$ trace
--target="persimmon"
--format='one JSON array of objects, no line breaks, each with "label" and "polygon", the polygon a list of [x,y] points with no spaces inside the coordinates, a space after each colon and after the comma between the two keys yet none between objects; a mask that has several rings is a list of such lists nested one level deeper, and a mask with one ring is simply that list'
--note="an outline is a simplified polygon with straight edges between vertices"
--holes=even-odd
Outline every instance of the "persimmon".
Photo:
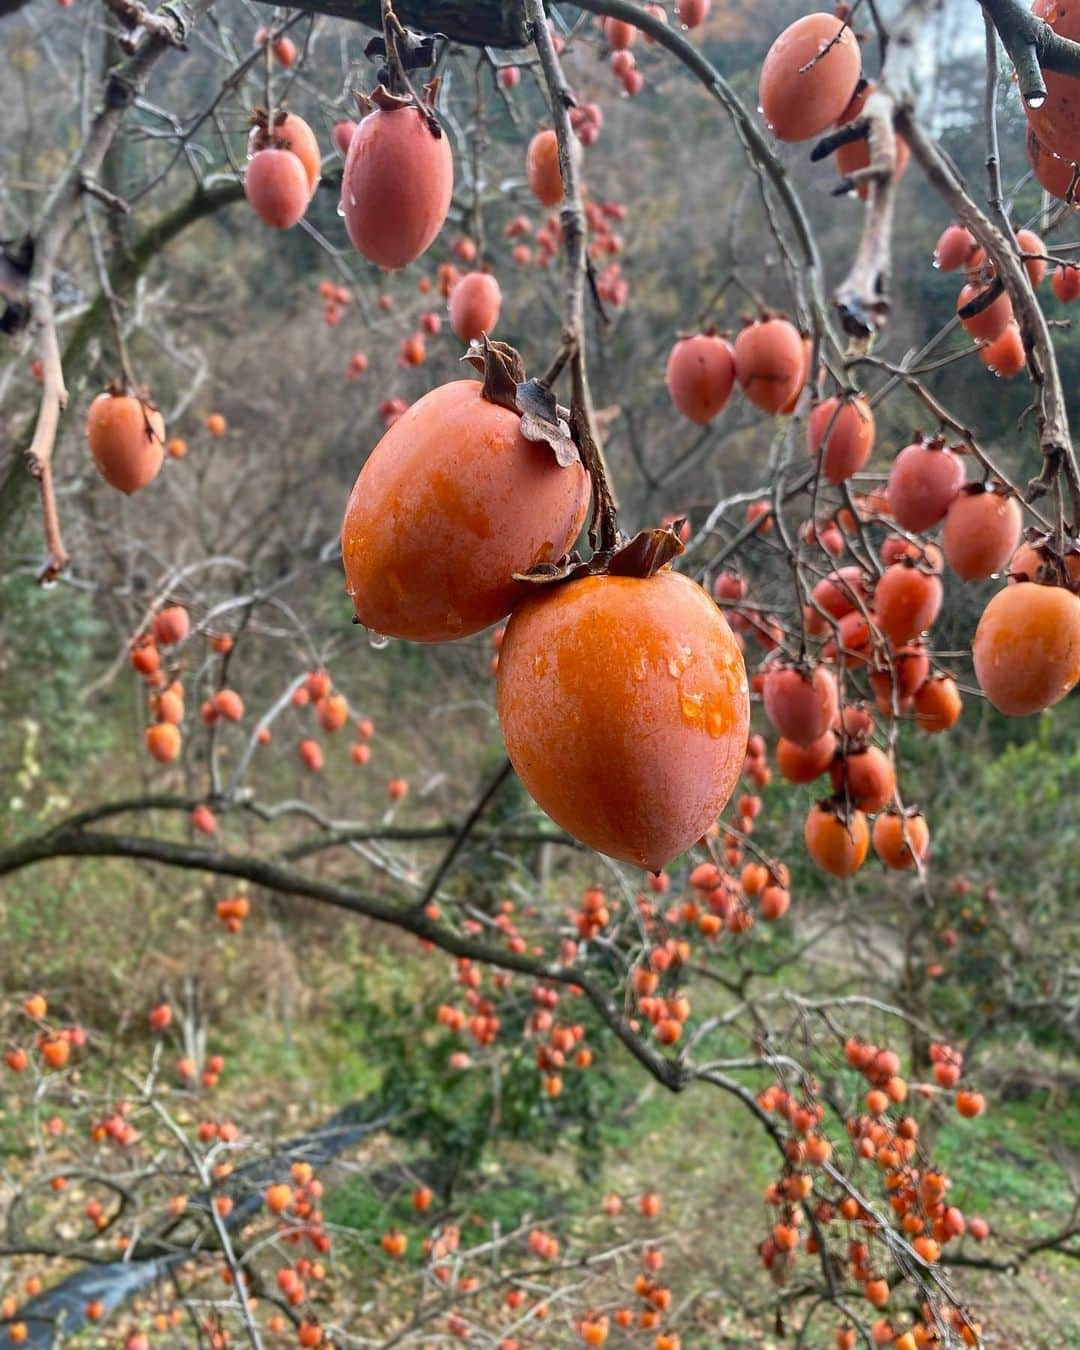
[{"label": "persimmon", "polygon": [[876,584],[873,600],[875,620],[882,631],[897,646],[910,642],[932,625],[940,610],[943,594],[941,583],[937,576],[927,574],[907,561],[900,561],[887,568]]},{"label": "persimmon", "polygon": [[179,728],[171,722],[160,722],[146,728],[144,737],[147,748],[153,758],[161,763],[167,763],[176,759],[181,751],[182,739]]},{"label": "persimmon", "polygon": [[428,118],[432,115],[412,105],[398,106],[389,99],[362,118],[351,139],[342,176],[341,207],[350,241],[365,257],[388,271],[402,268],[425,252],[441,230],[450,206],[454,175],[453,158],[448,136]]},{"label": "persimmon", "polygon": [[1005,569],[1019,543],[1022,526],[1022,512],[1017,498],[981,484],[971,484],[953,500],[946,515],[942,536],[942,545],[946,561],[958,576],[967,581],[985,580]]},{"label": "persimmon", "polygon": [[148,485],[160,471],[164,456],[164,423],[161,413],[151,404],[138,398],[109,390],[97,396],[89,407],[86,429],[89,448],[99,472],[110,485],[129,495]]},{"label": "persimmon", "polygon": [[455,334],[462,342],[467,343],[493,331],[498,321],[502,297],[498,281],[490,273],[475,271],[461,276],[454,284],[449,297],[449,314],[450,324]]},{"label": "persimmon", "polygon": [[772,134],[785,141],[803,141],[820,135],[840,119],[854,94],[862,71],[860,49],[851,28],[832,14],[814,12],[787,26],[772,44],[764,60],[759,81],[759,106]]},{"label": "persimmon", "polygon": [[776,760],[778,771],[785,780],[794,784],[805,784],[815,780],[828,769],[836,750],[836,736],[832,730],[828,730],[820,737],[804,746],[782,736],[778,741],[776,748]]},{"label": "persimmon", "polygon": [[1003,378],[1012,378],[1024,368],[1026,361],[1026,355],[1019,327],[1015,320],[1011,320],[998,338],[979,349],[979,357],[982,362],[993,373]]},{"label": "persimmon", "polygon": [[395,778],[390,780],[387,786],[387,795],[392,802],[398,803],[405,799],[409,790],[409,784],[404,778]]},{"label": "persimmon", "polygon": [[188,451],[187,443],[183,438],[175,437],[169,439],[165,447],[165,452],[168,457],[177,459],[185,457]]},{"label": "persimmon", "polygon": [[[703,23],[711,8],[711,0],[676,0],[675,7],[675,13],[681,24],[688,29],[693,29]],[[651,10],[659,10],[663,14],[662,8],[655,6],[646,6]]]},{"label": "persimmon", "polygon": [[1045,546],[1025,543],[1018,548],[1009,565],[1009,584],[1019,581],[1044,581],[1051,582],[1063,578],[1070,589],[1080,589],[1080,547],[1074,546],[1059,559]]},{"label": "persimmon", "polygon": [[828,631],[828,626],[820,611],[832,618],[838,620],[854,611],[859,601],[869,602],[869,592],[866,578],[860,566],[853,565],[838,569],[816,583],[811,592],[812,603],[806,614],[808,631],[811,635],[818,636]]},{"label": "persimmon", "polygon": [[179,643],[186,637],[190,627],[190,620],[187,609],[180,605],[172,605],[162,609],[153,616],[151,626],[154,639],[160,647]]},{"label": "persimmon", "polygon": [[307,179],[309,200],[317,189],[321,172],[321,155],[316,137],[310,125],[296,114],[279,111],[269,119],[262,118],[252,129],[249,136],[249,155],[268,148],[291,151],[300,161]]},{"label": "persimmon", "polygon": [[936,734],[950,729],[959,718],[962,710],[962,701],[955,682],[950,676],[941,675],[930,678],[914,695],[914,705],[916,720],[920,729],[930,734]]},{"label": "persimmon", "polygon": [[317,701],[315,710],[321,728],[328,733],[335,732],[344,726],[348,719],[348,702],[341,694],[331,694]]},{"label": "persimmon", "polygon": [[332,129],[331,136],[335,147],[342,157],[346,157],[357,123],[350,119],[344,119],[335,123]]},{"label": "persimmon", "polygon": [[735,356],[731,345],[722,337],[711,334],[699,334],[676,342],[669,355],[665,373],[667,389],[676,408],[691,421],[698,425],[704,425],[720,412],[729,400],[735,382]]},{"label": "persimmon", "polygon": [[562,201],[564,188],[559,161],[556,133],[548,128],[534,134],[528,147],[526,159],[526,174],[529,187],[536,199],[544,206],[554,206]]},{"label": "persimmon", "polygon": [[497,76],[499,84],[502,88],[509,91],[517,87],[520,82],[521,75],[520,68],[516,66],[503,66],[498,69]]},{"label": "persimmon", "polygon": [[602,26],[605,40],[609,48],[614,52],[626,50],[633,45],[637,37],[637,30],[633,24],[623,21],[608,17],[603,20]]},{"label": "persimmon", "polygon": [[1074,205],[1077,173],[1075,164],[1058,156],[1042,144],[1033,129],[1029,125],[1025,139],[1025,149],[1036,180],[1045,190],[1058,199]]},{"label": "persimmon", "polygon": [[920,813],[906,813],[902,815],[893,808],[878,815],[874,822],[872,833],[872,843],[875,852],[885,867],[896,870],[904,870],[915,866],[916,860],[924,861],[929,851],[929,830],[924,816]]},{"label": "persimmon", "polygon": [[967,306],[987,296],[993,283],[972,282],[964,285],[959,294],[956,307],[961,325],[972,339],[993,341],[1003,334],[1013,316],[1012,304],[1007,292],[1003,290],[986,303],[981,303],[976,313],[965,316],[961,313]]},{"label": "persimmon", "polygon": [[42,1057],[48,1067],[55,1070],[62,1068],[66,1065],[70,1056],[71,1043],[66,1037],[59,1035],[47,1037],[41,1044],[40,1048]]},{"label": "persimmon", "polygon": [[974,236],[965,227],[954,223],[946,228],[938,239],[933,256],[934,267],[942,271],[953,271],[966,268],[977,246]]},{"label": "persimmon", "polygon": [[216,713],[227,720],[235,722],[239,722],[244,717],[244,705],[241,697],[236,691],[228,688],[222,688],[213,695],[212,704]]},{"label": "persimmon", "polygon": [[762,919],[772,922],[782,918],[790,906],[790,893],[786,888],[776,885],[768,885],[762,890],[759,900],[759,909]]},{"label": "persimmon", "polygon": [[1080,297],[1080,266],[1073,264],[1059,264],[1055,269],[1051,279],[1051,287],[1056,298],[1064,303],[1071,303]]},{"label": "persimmon", "polygon": [[211,412],[205,419],[204,424],[205,428],[209,435],[215,438],[220,438],[224,437],[227,431],[227,421],[224,415],[219,412]]},{"label": "persimmon", "polygon": [[887,754],[875,745],[850,749],[835,758],[830,768],[830,777],[834,790],[839,797],[845,797],[860,810],[873,813],[882,809],[892,797],[895,787],[895,771],[891,760]]},{"label": "persimmon", "polygon": [[[835,166],[841,177],[847,178],[870,167],[871,161],[869,138],[865,136],[836,147]],[[910,148],[903,136],[894,132],[894,158],[891,181],[897,183],[906,172],[910,159]],[[872,82],[868,82],[856,94],[849,104],[841,123],[846,124],[859,116],[866,100],[877,86]],[[857,182],[854,191],[859,199],[865,201],[868,195],[868,185],[864,182]]]},{"label": "persimmon", "polygon": [[985,1109],[985,1099],[981,1093],[966,1090],[962,1090],[956,1093],[955,1103],[958,1113],[965,1118],[973,1118],[983,1113]]},{"label": "persimmon", "polygon": [[244,176],[244,193],[250,205],[263,222],[274,228],[285,229],[296,225],[306,212],[311,196],[310,183],[302,161],[289,150],[269,148],[255,152],[248,160]]},{"label": "persimmon", "polygon": [[941,521],[963,485],[964,469],[962,460],[944,446],[941,440],[927,442],[917,440],[899,452],[891,468],[888,484],[888,495],[894,518],[902,528],[913,533],[922,533]]},{"label": "persimmon", "polygon": [[1045,277],[1047,269],[1046,246],[1040,236],[1030,229],[1021,229],[1016,232],[1016,242],[1021,253],[1031,255],[1024,258],[1023,265],[1028,274],[1032,286],[1037,288]]},{"label": "persimmon", "polygon": [[526,598],[512,613],[497,670],[497,709],[509,756],[526,789],[554,820],[595,850],[657,872],[702,836],[729,799],[742,768],[749,727],[749,697],[742,655],[725,619],[701,587],[683,575],[664,569],[646,578],[613,575],[585,577]]},{"label": "persimmon", "polygon": [[838,709],[838,690],[835,675],[822,665],[805,668],[793,665],[777,665],[770,668],[765,675],[763,691],[764,710],[770,722],[781,736],[801,746],[806,746],[826,735],[835,719]]},{"label": "persimmon", "polygon": [[542,563],[552,563],[568,551],[584,522],[589,496],[589,480],[579,461],[561,468],[550,445],[524,438],[516,411],[485,398],[479,381],[461,380],[436,388],[412,405],[382,438],[360,472],[346,508],[342,534],[342,550],[348,589],[358,619],[376,633],[428,642],[446,641],[476,633],[505,616],[529,587],[513,578]]},{"label": "persimmon", "polygon": [[297,57],[297,48],[292,39],[283,33],[272,42],[271,48],[275,61],[282,67],[287,69],[295,65]]},{"label": "persimmon", "polygon": [[1062,587],[1023,581],[997,592],[983,611],[971,647],[977,682],[996,709],[1009,716],[1023,716],[1053,706],[1067,695],[1080,679],[1080,597]]},{"label": "persimmon", "polygon": [[[1028,103],[1025,108],[1029,123],[1043,145],[1066,160],[1074,162],[1080,159],[1080,99],[1070,76],[1047,69],[1043,73],[1047,97],[1039,104]],[[1080,40],[1080,14],[1070,5],[1063,5],[1057,0],[1035,0],[1030,9],[1035,18],[1046,22],[1059,37],[1073,41]]]},{"label": "persimmon", "polygon": [[312,772],[317,772],[321,770],[324,762],[322,749],[318,742],[309,738],[301,741],[298,746],[298,754],[305,767]]},{"label": "persimmon", "polygon": [[745,394],[757,406],[767,413],[780,413],[805,384],[806,370],[802,339],[797,329],[787,319],[780,317],[766,317],[744,327],[737,336],[734,346],[736,377]]},{"label": "persimmon", "polygon": [[929,677],[930,665],[929,657],[924,647],[918,643],[912,643],[897,649],[890,654],[891,668],[883,664],[869,674],[870,683],[881,704],[882,700],[886,705],[883,711],[891,712],[894,692],[901,703],[912,698]]},{"label": "persimmon", "polygon": [[10,1070],[17,1073],[25,1071],[29,1064],[29,1057],[26,1051],[21,1048],[16,1048],[6,1052],[5,1057],[5,1063]]},{"label": "persimmon", "polygon": [[873,450],[875,431],[873,414],[867,402],[860,397],[842,400],[833,396],[816,405],[810,413],[807,428],[808,451],[812,457],[821,456],[821,471],[828,482],[838,484],[847,480],[864,467]]},{"label": "persimmon", "polygon": [[26,1015],[34,1020],[40,1021],[47,1015],[48,1007],[46,999],[41,994],[35,994],[28,997],[23,1004],[23,1010]]},{"label": "persimmon", "polygon": [[870,834],[866,816],[857,809],[846,815],[828,802],[819,802],[812,806],[805,821],[804,839],[810,858],[824,871],[839,878],[849,878],[860,868],[865,860],[869,846]]}]

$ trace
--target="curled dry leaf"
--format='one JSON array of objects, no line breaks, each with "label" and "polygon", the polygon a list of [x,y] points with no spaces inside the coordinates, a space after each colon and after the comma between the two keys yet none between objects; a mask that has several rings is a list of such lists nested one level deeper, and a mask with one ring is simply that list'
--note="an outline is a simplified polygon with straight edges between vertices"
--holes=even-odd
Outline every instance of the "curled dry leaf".
[{"label": "curled dry leaf", "polygon": [[484,375],[483,394],[486,399],[518,413],[521,418],[521,433],[526,439],[545,443],[550,446],[560,467],[566,468],[582,462],[579,450],[572,437],[569,424],[563,417],[552,392],[537,379],[526,379],[523,362],[518,352],[506,343],[489,340],[485,334],[480,342],[474,342],[463,358]]},{"label": "curled dry leaf", "polygon": [[679,518],[670,525],[641,531],[631,539],[621,536],[615,548],[606,552],[598,552],[585,562],[575,551],[554,564],[541,564],[527,573],[515,574],[515,580],[541,585],[552,585],[587,576],[612,575],[644,579],[663,569],[686,550],[677,534],[684,521]]}]

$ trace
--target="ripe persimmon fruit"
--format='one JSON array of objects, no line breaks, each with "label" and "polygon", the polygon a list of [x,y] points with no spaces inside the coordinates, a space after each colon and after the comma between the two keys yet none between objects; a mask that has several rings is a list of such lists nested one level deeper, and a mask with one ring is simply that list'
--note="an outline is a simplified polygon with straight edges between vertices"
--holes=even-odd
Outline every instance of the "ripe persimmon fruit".
[{"label": "ripe persimmon fruit", "polygon": [[548,128],[535,133],[529,144],[526,159],[526,174],[529,187],[536,199],[544,206],[555,206],[562,201],[564,189],[558,154],[557,134]]},{"label": "ripe persimmon fruit", "polygon": [[359,123],[350,140],[342,178],[341,207],[350,241],[366,258],[387,270],[400,269],[424,253],[441,230],[450,206],[454,179],[453,157],[448,137],[426,110],[376,95],[376,104]]},{"label": "ripe persimmon fruit", "polygon": [[497,709],[509,756],[524,786],[552,819],[595,850],[656,872],[703,835],[729,799],[743,766],[749,726],[749,700],[744,663],[737,644],[720,611],[696,582],[665,568],[648,577],[605,575],[583,577],[527,597],[514,611],[508,624],[497,672]]},{"label": "ripe persimmon fruit", "polygon": [[769,413],[780,413],[798,394],[806,380],[806,364],[802,338],[792,323],[783,317],[766,317],[745,326],[736,337],[734,349],[737,380],[746,395],[756,406]]},{"label": "ripe persimmon fruit", "polygon": [[804,838],[809,856],[824,871],[839,878],[851,877],[862,865],[867,855],[870,838],[869,826],[865,815],[857,809],[847,814],[831,802],[819,802],[812,806],[805,821]]},{"label": "ripe persimmon fruit", "polygon": [[909,643],[932,625],[941,607],[943,592],[940,580],[905,560],[893,564],[886,569],[876,584],[873,600],[873,610],[876,621],[883,633],[897,646]]},{"label": "ripe persimmon fruit", "polygon": [[1021,582],[998,591],[986,606],[978,623],[972,646],[975,674],[981,688],[995,708],[1009,716],[1023,716],[1053,706],[1067,695],[1080,679],[1080,597],[1060,586]]},{"label": "ripe persimmon fruit", "polygon": [[891,468],[888,484],[888,496],[894,518],[902,528],[913,533],[922,533],[941,521],[963,485],[964,469],[962,460],[945,446],[941,439],[925,442],[920,439],[901,450]]},{"label": "ripe persimmon fruit", "polygon": [[776,38],[765,57],[759,80],[759,106],[771,132],[783,141],[802,141],[822,134],[840,119],[856,91],[861,72],[861,57],[858,43],[850,27],[830,13],[813,13],[793,22]]},{"label": "ripe persimmon fruit", "polygon": [[304,216],[311,196],[310,183],[303,162],[291,150],[268,148],[256,152],[248,159],[244,176],[244,191],[249,204],[264,223],[279,229],[291,228]]},{"label": "ripe persimmon fruit", "polygon": [[676,342],[669,355],[665,375],[666,384],[673,403],[680,412],[695,424],[704,425],[720,412],[729,400],[735,382],[735,356],[731,345],[722,337],[710,334],[699,334]]},{"label": "ripe persimmon fruit", "polygon": [[569,550],[583,524],[589,501],[589,480],[578,460],[561,468],[550,445],[523,437],[519,413],[485,396],[479,381],[461,380],[438,387],[410,406],[380,440],[359,474],[345,512],[341,543],[348,590],[358,619],[375,633],[428,642],[452,640],[480,631],[505,616],[529,587],[513,578],[541,564],[554,563]]},{"label": "ripe persimmon fruit", "polygon": [[99,472],[110,485],[129,495],[145,486],[155,478],[163,463],[165,429],[161,413],[151,404],[133,396],[109,390],[95,397],[89,408],[86,428],[89,447]]},{"label": "ripe persimmon fruit", "polygon": [[776,764],[781,775],[785,780],[794,784],[805,784],[813,781],[827,771],[835,753],[837,736],[830,729],[824,735],[804,746],[782,736],[778,741],[776,748]]},{"label": "ripe persimmon fruit", "polygon": [[882,809],[892,797],[895,786],[895,771],[891,760],[887,754],[876,746],[864,746],[849,749],[835,758],[830,768],[830,778],[837,796],[847,799],[860,810],[873,813]]},{"label": "ripe persimmon fruit", "polygon": [[836,679],[830,670],[820,664],[806,668],[788,664],[771,666],[764,675],[763,700],[766,716],[781,736],[801,746],[807,746],[825,736],[836,718],[838,709],[838,689]]},{"label": "ripe persimmon fruit", "polygon": [[878,815],[874,822],[872,833],[872,843],[877,856],[886,867],[895,870],[902,870],[914,867],[917,860],[925,861],[929,851],[929,830],[924,816],[916,811],[903,814],[891,808]]},{"label": "ripe persimmon fruit", "polygon": [[941,540],[945,558],[952,570],[962,579],[970,581],[985,580],[1004,570],[1018,547],[1022,526],[1022,512],[1017,498],[980,484],[971,484],[952,501],[946,515]]},{"label": "ripe persimmon fruit", "polygon": [[807,426],[808,451],[812,457],[822,456],[821,471],[827,481],[835,485],[844,482],[864,467],[873,450],[875,431],[873,413],[865,400],[859,397],[842,400],[832,397],[816,405],[810,413]]},{"label": "ripe persimmon fruit", "polygon": [[467,343],[493,331],[498,321],[502,296],[498,281],[488,272],[474,271],[461,276],[453,285],[449,299],[449,314],[450,324],[455,334],[462,342]]}]

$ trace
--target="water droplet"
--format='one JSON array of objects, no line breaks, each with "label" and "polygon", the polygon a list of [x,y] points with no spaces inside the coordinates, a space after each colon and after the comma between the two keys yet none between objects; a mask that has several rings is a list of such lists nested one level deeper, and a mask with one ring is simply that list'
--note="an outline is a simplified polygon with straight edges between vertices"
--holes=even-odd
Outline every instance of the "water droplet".
[{"label": "water droplet", "polygon": [[941,264],[936,255],[933,260],[932,265],[935,270],[941,270]]},{"label": "water droplet", "polygon": [[1041,95],[1035,95],[1027,100],[1028,107],[1036,110],[1042,107],[1045,103],[1045,96]]},{"label": "water droplet", "polygon": [[343,202],[340,199],[336,209],[337,216],[344,218],[345,214],[345,211]]},{"label": "water droplet", "polygon": [[367,634],[369,646],[374,650],[384,650],[389,644],[390,638],[373,630],[369,629]]},{"label": "water droplet", "polygon": [[357,204],[356,194],[350,191],[350,206],[355,208]]}]

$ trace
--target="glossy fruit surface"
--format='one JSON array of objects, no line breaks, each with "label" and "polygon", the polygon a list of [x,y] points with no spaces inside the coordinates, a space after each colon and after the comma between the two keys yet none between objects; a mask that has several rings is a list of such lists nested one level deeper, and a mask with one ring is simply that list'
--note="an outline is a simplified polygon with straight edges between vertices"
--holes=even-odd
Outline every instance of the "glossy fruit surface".
[{"label": "glossy fruit surface", "polygon": [[91,403],[87,419],[87,437],[92,456],[102,477],[112,486],[128,494],[143,488],[157,476],[164,458],[164,421],[158,410],[134,397],[106,392],[99,395]]},{"label": "glossy fruit surface", "polygon": [[1021,581],[998,592],[987,605],[979,621],[972,647],[976,679],[996,709],[1010,716],[1023,716],[1053,706],[1067,695],[1080,679],[1080,598],[1061,587]]},{"label": "glossy fruit surface", "polygon": [[840,119],[854,95],[861,71],[861,54],[853,32],[831,13],[813,13],[795,21],[777,37],[764,59],[759,82],[759,105],[771,132],[783,141],[802,141],[822,134]]},{"label": "glossy fruit surface", "polygon": [[580,463],[561,469],[548,444],[524,439],[516,412],[483,398],[479,381],[464,380],[437,387],[403,412],[373,450],[356,481],[345,514],[342,539],[347,585],[359,620],[375,633],[421,641],[446,641],[472,634],[503,618],[530,587],[512,578],[540,564],[554,562],[569,550],[583,524],[589,501],[589,481]]},{"label": "glossy fruit surface", "polygon": [[728,801],[744,764],[749,724],[749,698],[743,659],[726,621],[704,591],[686,576],[663,569],[652,577],[590,576],[526,598],[512,614],[500,652],[497,679],[497,708],[509,756],[525,787],[552,819],[597,851],[657,872],[702,836]]},{"label": "glossy fruit surface", "polygon": [[434,134],[426,116],[413,106],[387,111],[377,107],[360,121],[351,139],[343,173],[341,202],[347,231],[354,246],[371,261],[388,270],[400,269],[424,253],[440,232],[451,203],[454,175],[453,158],[447,133]]}]

